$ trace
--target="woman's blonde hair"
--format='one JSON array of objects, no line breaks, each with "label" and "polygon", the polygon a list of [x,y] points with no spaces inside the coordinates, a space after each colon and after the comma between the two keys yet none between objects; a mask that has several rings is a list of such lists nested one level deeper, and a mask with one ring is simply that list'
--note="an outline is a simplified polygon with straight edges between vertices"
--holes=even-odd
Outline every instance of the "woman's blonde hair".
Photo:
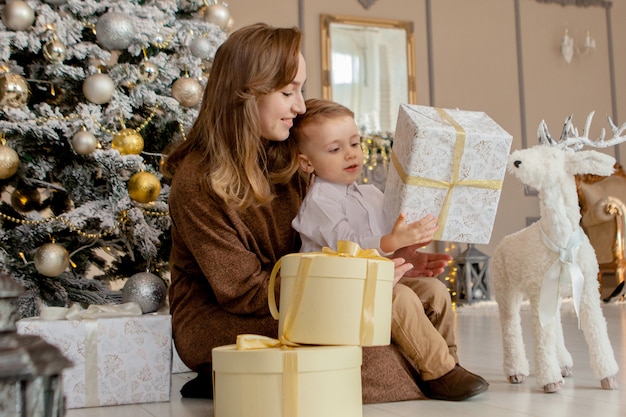
[{"label": "woman's blonde hair", "polygon": [[203,163],[195,168],[203,173],[203,191],[211,190],[228,204],[233,204],[241,208],[267,203],[273,199],[272,185],[288,183],[297,170],[297,148],[293,141],[269,141],[262,138],[257,104],[259,97],[269,94],[291,83],[297,74],[302,33],[296,28],[275,28],[260,22],[240,29],[232,33],[216,52],[198,116],[185,140],[179,143],[166,159],[163,169],[165,175],[171,177],[187,155],[193,152],[200,152],[203,156]]}]

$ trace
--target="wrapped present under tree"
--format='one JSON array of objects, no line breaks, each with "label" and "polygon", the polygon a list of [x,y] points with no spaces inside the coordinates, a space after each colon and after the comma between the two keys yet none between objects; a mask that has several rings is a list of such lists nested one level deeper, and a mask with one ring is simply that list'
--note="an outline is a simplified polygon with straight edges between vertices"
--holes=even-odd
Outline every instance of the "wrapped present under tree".
[{"label": "wrapped present under tree", "polygon": [[80,320],[71,319],[63,320],[44,320],[39,317],[22,319],[17,322],[17,329],[20,334],[29,335],[38,335],[56,347],[73,362],[74,366],[66,370],[63,375],[63,389],[66,396],[66,408],[77,408],[168,401],[170,396],[171,360],[172,359],[171,316],[167,314],[142,314],[137,305],[138,312],[126,312],[131,316],[117,317],[105,317],[95,318],[99,313],[90,314],[87,309]]}]

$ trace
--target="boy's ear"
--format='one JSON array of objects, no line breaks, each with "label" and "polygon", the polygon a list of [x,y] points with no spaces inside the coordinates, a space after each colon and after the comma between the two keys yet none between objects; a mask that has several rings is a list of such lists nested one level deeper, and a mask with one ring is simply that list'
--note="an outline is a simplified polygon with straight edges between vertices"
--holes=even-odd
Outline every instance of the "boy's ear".
[{"label": "boy's ear", "polygon": [[312,174],[314,172],[314,168],[307,156],[303,154],[299,154],[298,156],[298,160],[300,168],[302,171],[308,174]]}]

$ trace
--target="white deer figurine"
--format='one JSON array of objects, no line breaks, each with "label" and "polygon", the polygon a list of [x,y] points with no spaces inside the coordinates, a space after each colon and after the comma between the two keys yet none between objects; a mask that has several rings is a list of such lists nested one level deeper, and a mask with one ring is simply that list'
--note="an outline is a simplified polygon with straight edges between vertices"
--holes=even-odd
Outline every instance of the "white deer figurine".
[{"label": "white deer figurine", "polygon": [[580,137],[571,123],[571,115],[565,122],[561,138],[557,141],[552,139],[543,120],[539,129],[539,145],[510,154],[507,169],[524,184],[538,190],[540,205],[540,220],[532,225],[505,237],[496,247],[492,261],[492,273],[495,296],[499,309],[504,351],[504,371],[510,383],[522,383],[529,374],[529,366],[524,347],[520,316],[520,306],[525,295],[530,304],[534,344],[535,372],[537,382],[547,393],[559,391],[564,382],[563,376],[571,376],[572,358],[565,346],[559,309],[562,295],[571,295],[589,349],[592,370],[604,389],[617,389],[617,383],[615,378],[618,368],[607,332],[606,321],[601,310],[598,277],[598,264],[594,250],[579,224],[581,218],[574,175],[579,174],[591,174],[607,176],[614,171],[615,158],[593,150],[579,150],[585,145],[598,148],[611,146],[626,140],[626,136],[620,136],[626,128],[626,123],[618,128],[609,120],[614,136],[609,140],[604,139],[604,129],[599,139],[590,141],[588,134],[593,112],[587,119],[585,130]]}]

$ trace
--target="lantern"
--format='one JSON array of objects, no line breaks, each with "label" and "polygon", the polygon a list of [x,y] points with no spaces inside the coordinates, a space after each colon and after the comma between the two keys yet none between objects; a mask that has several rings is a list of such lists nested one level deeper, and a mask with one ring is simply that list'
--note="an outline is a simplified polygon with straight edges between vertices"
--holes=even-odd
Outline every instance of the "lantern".
[{"label": "lantern", "polygon": [[490,289],[488,269],[489,260],[489,256],[476,249],[474,244],[469,244],[467,249],[454,259],[455,262],[458,267],[456,282],[456,299],[458,302],[463,301],[470,303],[477,300],[490,300]]}]

